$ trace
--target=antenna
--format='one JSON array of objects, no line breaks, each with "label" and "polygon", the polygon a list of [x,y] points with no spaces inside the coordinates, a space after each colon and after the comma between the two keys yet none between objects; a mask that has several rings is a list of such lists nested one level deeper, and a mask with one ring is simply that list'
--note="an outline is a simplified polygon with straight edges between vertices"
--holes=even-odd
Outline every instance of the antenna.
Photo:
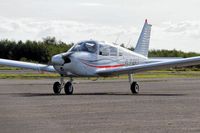
[{"label": "antenna", "polygon": [[128,47],[131,41],[131,38],[130,38],[127,43],[127,45]]},{"label": "antenna", "polygon": [[114,43],[115,44],[117,44],[117,42],[119,39],[121,35],[121,33],[119,33]]}]

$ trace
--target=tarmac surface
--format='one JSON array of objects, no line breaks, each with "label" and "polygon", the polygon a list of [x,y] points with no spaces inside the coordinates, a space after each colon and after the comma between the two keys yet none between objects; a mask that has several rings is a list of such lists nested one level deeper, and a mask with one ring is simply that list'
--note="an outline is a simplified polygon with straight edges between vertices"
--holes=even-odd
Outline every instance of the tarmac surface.
[{"label": "tarmac surface", "polygon": [[59,95],[54,95],[52,92],[52,85],[55,80],[50,79],[34,80],[24,80],[8,79],[10,80],[0,79],[0,132],[5,133],[62,133],[70,132],[74,133],[85,132],[83,133],[110,132],[115,133],[126,132],[157,133],[166,132],[171,133],[200,132],[200,79],[190,79],[151,79],[139,81],[140,87],[140,94],[136,95],[132,95],[129,89],[129,82],[121,80],[109,81],[99,81],[95,82],[89,81],[78,81],[75,85],[74,95],[68,96],[63,94]]}]

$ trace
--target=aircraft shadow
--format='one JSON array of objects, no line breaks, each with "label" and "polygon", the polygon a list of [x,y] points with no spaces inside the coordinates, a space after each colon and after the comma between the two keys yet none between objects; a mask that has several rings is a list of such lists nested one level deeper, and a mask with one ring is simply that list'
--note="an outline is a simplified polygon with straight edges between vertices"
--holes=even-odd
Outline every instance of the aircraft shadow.
[{"label": "aircraft shadow", "polygon": [[[104,93],[99,92],[97,93],[76,93],[70,96],[85,96],[83,95],[88,96],[86,95],[91,96],[96,96],[94,95],[99,96],[109,95],[114,96],[163,96],[167,97],[180,96],[184,96],[188,94],[184,94],[170,93],[153,93],[149,94],[147,93],[143,93],[135,95],[134,95],[130,93]],[[56,97],[57,96],[68,96],[70,95],[60,94],[56,95],[52,93],[11,93],[6,95],[10,95],[14,96],[29,97],[37,97],[52,96]]]}]

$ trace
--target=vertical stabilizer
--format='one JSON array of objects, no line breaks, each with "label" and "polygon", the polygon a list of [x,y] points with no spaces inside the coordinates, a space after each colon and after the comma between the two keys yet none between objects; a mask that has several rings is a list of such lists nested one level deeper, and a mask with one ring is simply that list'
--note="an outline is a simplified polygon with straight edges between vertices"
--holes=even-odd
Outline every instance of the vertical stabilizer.
[{"label": "vertical stabilizer", "polygon": [[149,44],[150,40],[151,26],[153,25],[149,24],[148,25],[147,19],[146,19],[141,33],[139,38],[135,49],[134,52],[138,53],[147,57],[148,57]]}]

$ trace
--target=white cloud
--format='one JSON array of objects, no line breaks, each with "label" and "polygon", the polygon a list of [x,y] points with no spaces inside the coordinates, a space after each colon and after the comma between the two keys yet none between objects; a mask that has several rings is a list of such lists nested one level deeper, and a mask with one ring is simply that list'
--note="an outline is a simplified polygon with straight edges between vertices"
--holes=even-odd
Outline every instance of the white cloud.
[{"label": "white cloud", "polygon": [[179,36],[181,36],[191,38],[200,39],[200,21],[182,21],[178,23],[174,23],[170,22],[164,23],[165,28],[164,30],[169,33],[171,34],[173,33]]},{"label": "white cloud", "polygon": [[152,33],[152,43],[151,48],[168,49],[175,49],[187,51],[193,51],[200,52],[200,47],[199,43],[200,39],[200,21],[196,20],[197,21],[181,21],[176,23],[174,22],[169,21],[161,24],[162,25],[157,25],[153,26]]},{"label": "white cloud", "polygon": [[[125,43],[125,44],[129,43],[129,46],[135,46],[141,29],[142,23],[136,27],[122,26],[118,25],[112,26],[103,24],[87,23],[82,22],[78,21],[62,20],[47,20],[27,18],[21,18],[13,19],[2,17],[0,17],[0,39],[26,40],[40,40],[44,37],[50,36],[54,36],[58,39],[67,42],[76,42],[82,40],[92,39],[108,41],[113,42],[119,37],[118,43]],[[153,24],[152,31],[150,49],[175,49],[187,51],[193,51],[200,52],[200,45],[198,44],[200,40],[200,21],[182,21],[175,23],[170,21],[160,24]]]},{"label": "white cloud", "polygon": [[103,6],[103,4],[101,3],[81,3],[78,5],[84,6],[88,6],[92,7]]},{"label": "white cloud", "polygon": [[35,40],[41,40],[41,38],[48,36],[54,36],[60,40],[62,40],[68,42],[75,42],[80,40],[91,39],[104,40],[114,42],[118,35],[119,35],[120,33],[121,37],[126,37],[122,41],[120,37],[121,42],[128,41],[127,37],[129,37],[137,33],[138,30],[134,28],[131,29],[122,27],[123,26],[109,26],[97,24],[87,23],[83,23],[75,21],[59,20],[53,20],[49,21],[45,20],[27,19],[11,19],[0,17],[0,39],[6,38],[10,39],[19,40],[28,40],[26,39]]}]

